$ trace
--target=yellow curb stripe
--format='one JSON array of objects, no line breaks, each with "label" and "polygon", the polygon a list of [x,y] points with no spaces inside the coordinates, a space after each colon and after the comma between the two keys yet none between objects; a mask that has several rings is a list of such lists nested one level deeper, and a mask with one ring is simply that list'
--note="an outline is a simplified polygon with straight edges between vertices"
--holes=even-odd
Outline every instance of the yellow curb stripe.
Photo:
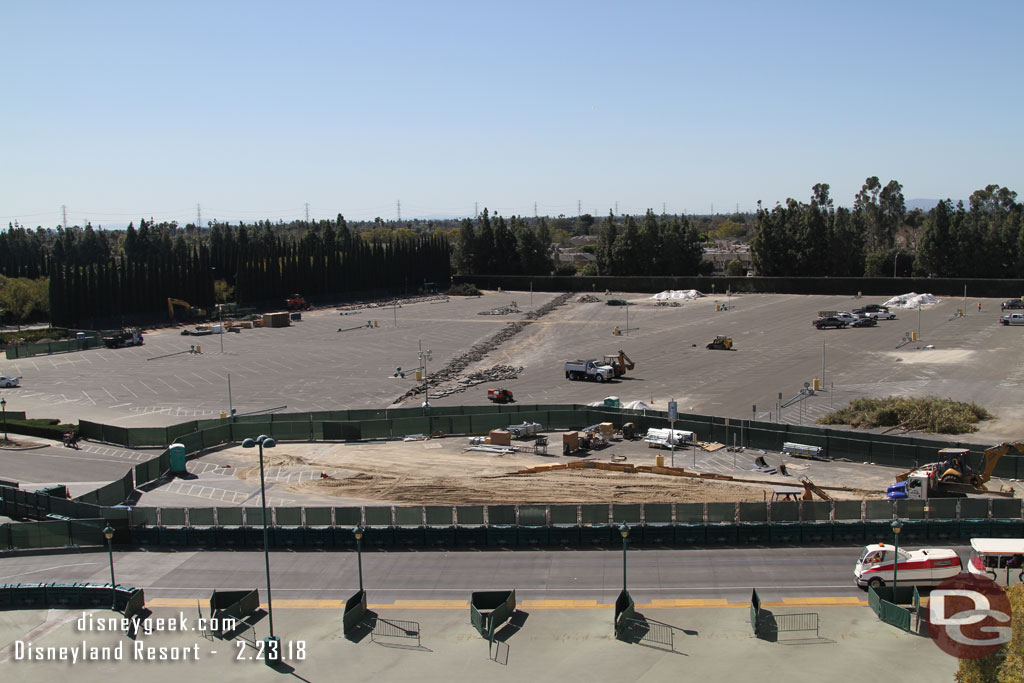
[{"label": "yellow curb stripe", "polygon": [[863,605],[868,605],[867,601],[854,597],[824,597],[812,598],[790,597],[783,597],[781,602],[785,605],[829,606],[836,605],[852,605],[856,606]]},{"label": "yellow curb stripe", "polygon": [[[648,603],[636,603],[638,609],[720,609],[749,608],[750,602],[730,602],[725,599],[655,599]],[[377,603],[367,605],[373,609],[386,609],[453,610],[468,609],[470,602],[462,600],[396,600],[392,603]],[[763,602],[762,607],[831,606],[866,606],[868,601],[853,597],[787,597],[778,602]],[[523,609],[551,610],[598,609],[613,609],[613,604],[600,603],[596,600],[525,600],[517,604]],[[274,607],[281,609],[331,609],[342,610],[345,604],[344,600],[282,599],[274,602]],[[199,604],[206,610],[209,601],[201,599],[154,598],[146,601],[147,607],[160,608],[194,608]],[[261,603],[261,607],[267,608],[266,603]]]},{"label": "yellow curb stripe", "polygon": [[726,607],[735,606],[735,603],[730,604],[726,599],[654,599],[643,607],[658,608],[689,608]]},{"label": "yellow curb stripe", "polygon": [[518,604],[523,608],[538,609],[581,609],[614,608],[613,604],[605,604],[599,603],[595,600],[525,600]]},{"label": "yellow curb stripe", "polygon": [[[389,606],[395,608],[418,609],[468,609],[469,605],[469,601],[451,600],[396,600]],[[382,609],[387,606],[381,605]]]}]

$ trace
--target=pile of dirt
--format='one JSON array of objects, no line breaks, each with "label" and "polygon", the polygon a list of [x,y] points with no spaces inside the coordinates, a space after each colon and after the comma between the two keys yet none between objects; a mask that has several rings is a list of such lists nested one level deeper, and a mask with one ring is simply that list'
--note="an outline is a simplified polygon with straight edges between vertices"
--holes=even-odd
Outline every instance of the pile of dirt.
[{"label": "pile of dirt", "polygon": [[[440,370],[428,375],[428,382],[433,387],[431,391],[436,396],[447,395],[463,391],[474,384],[460,385],[453,387],[439,387],[442,383],[459,381],[461,373],[472,364],[483,360],[485,356],[519,333],[535,320],[540,318],[567,302],[572,297],[572,293],[564,293],[537,309],[526,313],[523,320],[509,323],[504,327],[484,340],[473,345],[468,352],[455,357]],[[396,404],[422,393],[425,387],[418,383],[395,400]]]}]

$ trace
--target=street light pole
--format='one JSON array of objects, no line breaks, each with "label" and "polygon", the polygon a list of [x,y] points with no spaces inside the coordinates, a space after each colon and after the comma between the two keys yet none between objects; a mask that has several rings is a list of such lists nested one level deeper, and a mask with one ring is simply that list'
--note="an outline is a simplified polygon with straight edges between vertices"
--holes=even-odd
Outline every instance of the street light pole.
[{"label": "street light pole", "polygon": [[116,587],[114,569],[114,565],[112,553],[112,538],[115,530],[108,524],[103,530],[103,533],[107,541],[109,559],[111,576],[112,598],[111,610],[116,611]]},{"label": "street light pole", "polygon": [[6,412],[6,400],[0,397],[0,408],[2,408],[3,418],[4,442],[9,440],[7,429]]},{"label": "street light pole", "polygon": [[899,544],[899,536],[902,526],[902,521],[898,519],[891,522],[891,527],[894,534],[895,543],[894,544],[895,548],[894,553],[893,576],[893,601],[895,604],[896,598],[895,592],[897,586],[898,566],[899,554],[898,556]]},{"label": "street light pole", "polygon": [[354,531],[357,547],[358,579],[359,577],[359,590],[362,594],[363,588],[363,583],[361,563],[361,541],[364,531],[361,526],[357,526]]},{"label": "street light pole", "polygon": [[630,530],[629,526],[623,522],[619,529],[619,530],[623,540],[623,592],[627,591],[627,540]]},{"label": "street light pole", "polygon": [[[261,502],[263,526],[263,538],[267,591],[269,628],[270,637],[268,640],[278,640],[274,635],[272,608],[271,583],[269,561],[269,543],[265,486],[265,476],[263,452],[264,448],[271,448],[276,446],[275,440],[267,435],[260,435],[254,440],[250,438],[245,439],[242,443],[243,448],[251,448],[258,445],[259,451],[260,477],[261,489]],[[266,661],[270,662],[269,653]]]}]

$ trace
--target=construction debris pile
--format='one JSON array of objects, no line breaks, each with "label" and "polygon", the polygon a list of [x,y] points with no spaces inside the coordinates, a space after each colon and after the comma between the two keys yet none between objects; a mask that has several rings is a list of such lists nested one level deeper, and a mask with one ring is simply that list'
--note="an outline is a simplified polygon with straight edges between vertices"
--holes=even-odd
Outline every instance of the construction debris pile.
[{"label": "construction debris pile", "polygon": [[[556,308],[565,304],[572,297],[572,293],[563,293],[535,310],[526,313],[523,320],[509,323],[486,339],[472,346],[467,352],[455,357],[440,370],[429,374],[428,381],[433,387],[430,392],[435,398],[461,392],[470,387],[480,383],[515,378],[508,376],[495,376],[468,384],[463,384],[459,379],[459,375],[471,364],[481,361],[489,353],[516,335],[537,319],[549,313]],[[396,399],[397,403],[422,393],[425,388],[418,383]],[[444,388],[437,386],[447,382],[460,382],[456,387]],[[523,368],[519,368],[517,372],[521,372]],[[500,368],[509,366],[495,366]]]},{"label": "construction debris pile", "polygon": [[500,307],[491,309],[487,311],[482,311],[477,314],[479,315],[505,315],[515,313],[521,313],[521,310],[517,306],[510,305]]},{"label": "construction debris pile", "polygon": [[580,296],[576,299],[576,303],[600,303],[601,300],[598,297],[588,294]]},{"label": "construction debris pile", "polygon": [[429,296],[413,296],[400,298],[396,299],[359,301],[337,307],[337,311],[342,315],[366,309],[385,308],[389,308],[397,305],[398,307],[407,304],[430,302],[433,303],[449,301],[448,295],[431,295]]},{"label": "construction debris pile", "polygon": [[[519,373],[523,372],[524,368],[507,365],[499,365],[472,373],[464,378],[447,378],[456,380],[457,385],[443,388],[435,388],[431,390],[431,398],[438,398],[462,392],[471,387],[486,383],[499,383],[506,380],[517,379]],[[431,374],[432,382],[435,375]]]}]

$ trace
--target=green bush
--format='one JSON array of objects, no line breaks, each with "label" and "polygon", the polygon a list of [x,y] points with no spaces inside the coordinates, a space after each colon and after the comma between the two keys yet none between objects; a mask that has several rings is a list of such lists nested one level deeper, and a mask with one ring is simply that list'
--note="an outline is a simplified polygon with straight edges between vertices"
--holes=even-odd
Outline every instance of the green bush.
[{"label": "green bush", "polygon": [[6,423],[8,433],[40,437],[58,441],[62,441],[64,434],[69,431],[77,431],[77,425],[71,424],[60,425],[60,419],[37,419],[15,420],[8,419]]},{"label": "green bush", "polygon": [[914,398],[890,396],[886,398],[864,398],[853,401],[846,407],[835,411],[817,420],[818,424],[848,424],[853,427],[875,428],[880,427],[899,427],[905,430],[945,434],[957,434],[977,431],[975,423],[993,417],[984,408],[973,403],[966,403],[933,397]]},{"label": "green bush", "polygon": [[38,329],[30,329],[0,333],[0,348],[6,347],[9,343],[34,343],[42,339],[57,340],[69,338],[72,336],[68,330],[63,328],[42,328]]},{"label": "green bush", "polygon": [[447,293],[450,296],[482,296],[480,291],[473,283],[459,283],[450,287]]}]

